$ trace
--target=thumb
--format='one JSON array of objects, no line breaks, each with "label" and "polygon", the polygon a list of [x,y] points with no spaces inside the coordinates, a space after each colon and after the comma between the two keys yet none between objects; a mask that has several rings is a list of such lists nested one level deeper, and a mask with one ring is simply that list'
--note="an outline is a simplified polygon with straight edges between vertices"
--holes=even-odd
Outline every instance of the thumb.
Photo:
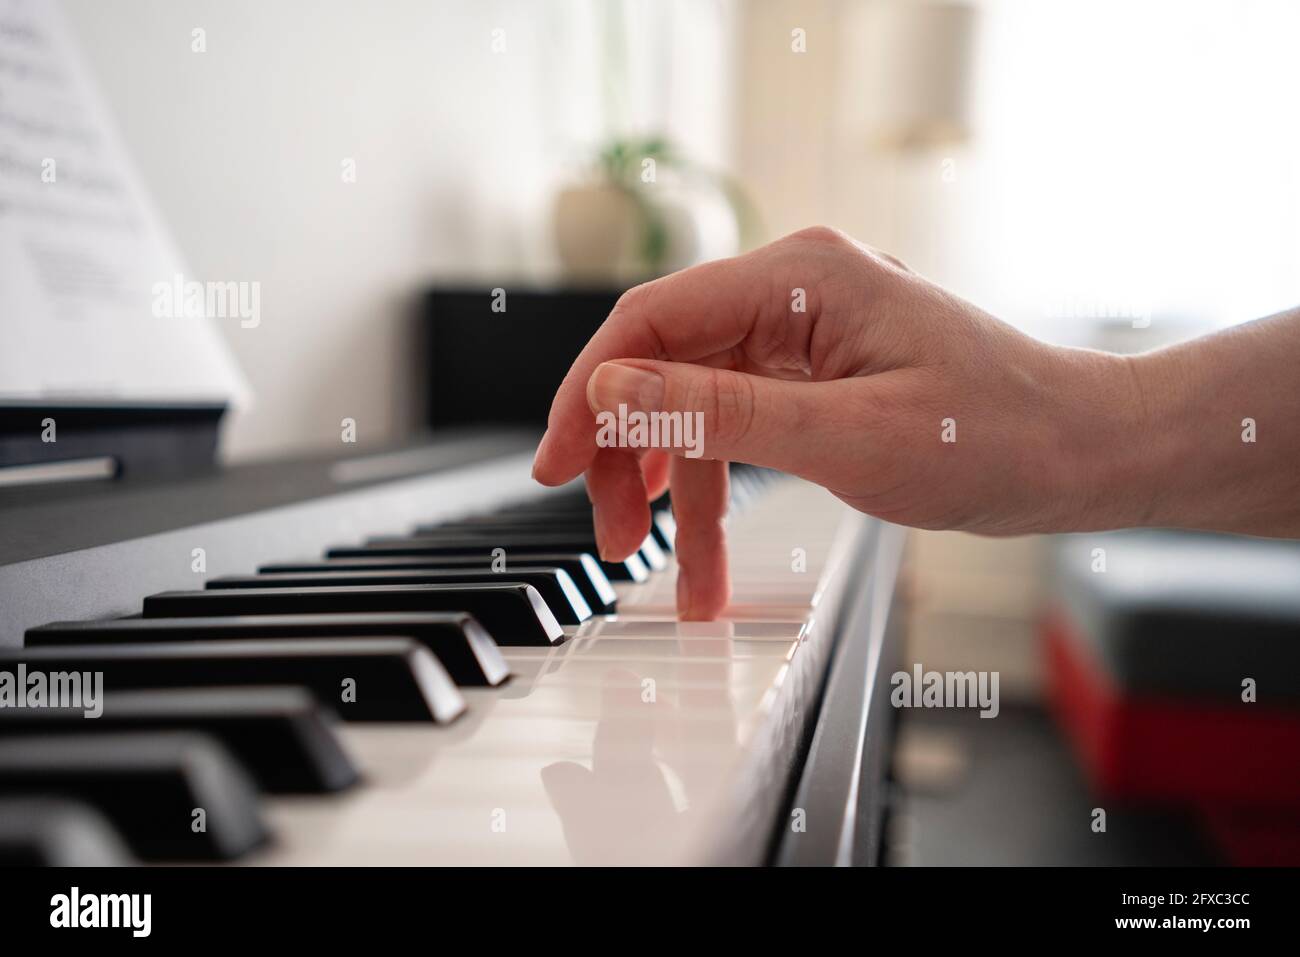
[{"label": "thumb", "polygon": [[841,457],[833,452],[854,434],[847,420],[849,381],[811,382],[776,379],[694,364],[624,358],[599,364],[587,385],[588,404],[597,417],[597,445],[664,448],[686,457],[738,461],[777,469],[820,481],[820,467]]}]

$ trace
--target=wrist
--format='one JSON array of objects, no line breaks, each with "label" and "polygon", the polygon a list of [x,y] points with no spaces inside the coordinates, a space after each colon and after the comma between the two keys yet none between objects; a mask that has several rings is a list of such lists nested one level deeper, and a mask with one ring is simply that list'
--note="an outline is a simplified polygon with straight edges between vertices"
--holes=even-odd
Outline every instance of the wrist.
[{"label": "wrist", "polygon": [[1167,479],[1169,468],[1180,459],[1180,432],[1169,425],[1176,402],[1178,374],[1161,354],[1121,355],[1078,349],[1058,349],[1053,357],[1062,385],[1052,405],[1058,461],[1055,473],[1060,510],[1056,523],[1058,530],[1079,531],[1160,525],[1165,508],[1164,496],[1173,489]]}]

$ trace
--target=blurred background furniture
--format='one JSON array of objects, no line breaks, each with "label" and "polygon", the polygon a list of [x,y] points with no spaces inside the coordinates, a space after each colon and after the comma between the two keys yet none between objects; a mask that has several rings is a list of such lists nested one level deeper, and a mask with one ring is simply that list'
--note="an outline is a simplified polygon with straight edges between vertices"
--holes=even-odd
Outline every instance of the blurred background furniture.
[{"label": "blurred background furniture", "polygon": [[552,398],[570,364],[606,317],[623,290],[619,288],[544,288],[509,286],[496,288],[440,288],[429,291],[424,299],[422,334],[426,344],[425,363],[428,392],[427,425],[434,430],[465,426],[504,425],[544,429]]},{"label": "blurred background furniture", "polygon": [[1227,857],[1238,864],[1296,865],[1300,857],[1300,544],[1206,534],[1143,531],[1060,537],[1053,547],[1056,582],[1042,626],[1050,701],[1097,793],[1104,799],[1188,809],[1197,814]]}]

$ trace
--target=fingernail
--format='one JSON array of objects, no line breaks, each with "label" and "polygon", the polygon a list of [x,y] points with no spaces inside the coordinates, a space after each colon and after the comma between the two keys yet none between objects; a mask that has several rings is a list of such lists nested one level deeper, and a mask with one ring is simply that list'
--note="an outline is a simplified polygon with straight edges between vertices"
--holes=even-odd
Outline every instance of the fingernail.
[{"label": "fingernail", "polygon": [[598,367],[588,382],[587,396],[589,404],[593,411],[616,411],[621,404],[629,409],[647,411],[660,411],[664,392],[663,378],[658,373],[637,367],[607,361]]}]

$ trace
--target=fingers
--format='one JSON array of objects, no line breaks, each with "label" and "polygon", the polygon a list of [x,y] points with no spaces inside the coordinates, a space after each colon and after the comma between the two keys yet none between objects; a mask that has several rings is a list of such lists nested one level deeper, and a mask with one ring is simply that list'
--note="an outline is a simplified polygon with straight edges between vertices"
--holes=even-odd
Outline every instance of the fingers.
[{"label": "fingers", "polygon": [[596,454],[594,418],[586,400],[587,384],[597,366],[608,359],[638,357],[689,362],[730,349],[745,340],[758,314],[773,308],[787,310],[783,294],[773,297],[769,269],[762,264],[761,250],[733,259],[703,264],[640,286],[626,293],[575,362],[558,390],[550,412],[547,430],[534,461],[534,478],[546,485],[564,484],[585,470]]},{"label": "fingers", "polygon": [[602,559],[616,561],[625,559],[640,547],[649,531],[650,519],[646,486],[636,452],[626,449],[607,448],[599,450],[586,475],[588,494],[593,506],[593,518],[598,550]]},{"label": "fingers", "polygon": [[639,548],[649,531],[650,515],[648,504],[666,491],[669,483],[669,456],[660,450],[600,449],[587,473],[587,492],[593,508],[593,518],[599,555],[606,560],[623,560]]},{"label": "fingers", "polygon": [[[775,468],[825,483],[833,479],[837,464],[844,462],[846,440],[862,442],[862,423],[852,423],[854,380],[826,382],[796,382],[683,363],[642,360],[623,360],[599,365],[589,384],[588,397],[592,411],[609,413],[603,421],[614,422],[622,406],[628,423],[645,422],[644,440],[657,447],[669,447],[679,456],[743,462]],[[630,418],[633,412],[646,413],[640,420]],[[633,430],[627,429],[627,440],[632,441]]]},{"label": "fingers", "polygon": [[654,450],[649,450],[642,456],[641,464],[646,491],[647,501],[653,501],[659,498],[669,488],[669,457],[665,452]]},{"label": "fingers", "polygon": [[[855,263],[862,252],[831,230],[808,230],[735,259],[704,264],[637,287],[625,294],[571,367],[557,393],[533,467],[534,478],[546,485],[560,485],[586,471],[600,551],[608,559],[624,558],[639,546],[650,528],[647,504],[670,481],[678,527],[679,613],[686,618],[713,618],[729,601],[722,525],[727,503],[726,459],[770,465],[831,486],[832,464],[854,436],[846,428],[844,383],[832,381],[792,382],[793,374],[823,380],[857,373],[852,365],[837,374],[835,364],[813,372],[814,332],[821,307],[805,304],[804,293],[846,276],[846,252]],[[672,456],[631,447],[620,430],[616,442],[599,441],[598,412],[618,413],[621,404],[627,410],[676,416],[677,435],[668,443]],[[836,355],[834,331],[817,341],[817,356]],[[771,377],[742,374],[725,366],[769,373]],[[797,286],[800,308],[792,309],[790,297]]]},{"label": "fingers", "polygon": [[[728,601],[727,565],[721,527],[727,504],[726,461],[739,461],[779,468],[835,488],[839,472],[869,438],[850,424],[849,382],[800,383],[687,364],[637,360],[601,364],[591,381],[587,394],[592,410],[616,413],[673,411],[659,418],[658,435],[641,437],[674,450],[669,467],[678,532],[678,610],[684,619],[715,618]],[[640,463],[633,448],[601,447],[588,470],[588,488],[594,507],[598,546],[603,558],[619,560],[638,549],[649,529],[648,499],[662,492],[664,449],[644,450]],[[631,430],[619,439],[631,439]]]},{"label": "fingers", "polygon": [[684,620],[710,620],[717,617],[730,601],[730,589],[724,527],[729,498],[727,462],[674,457],[670,465],[674,515],[677,525],[675,553],[678,568],[677,591],[678,616]]}]

